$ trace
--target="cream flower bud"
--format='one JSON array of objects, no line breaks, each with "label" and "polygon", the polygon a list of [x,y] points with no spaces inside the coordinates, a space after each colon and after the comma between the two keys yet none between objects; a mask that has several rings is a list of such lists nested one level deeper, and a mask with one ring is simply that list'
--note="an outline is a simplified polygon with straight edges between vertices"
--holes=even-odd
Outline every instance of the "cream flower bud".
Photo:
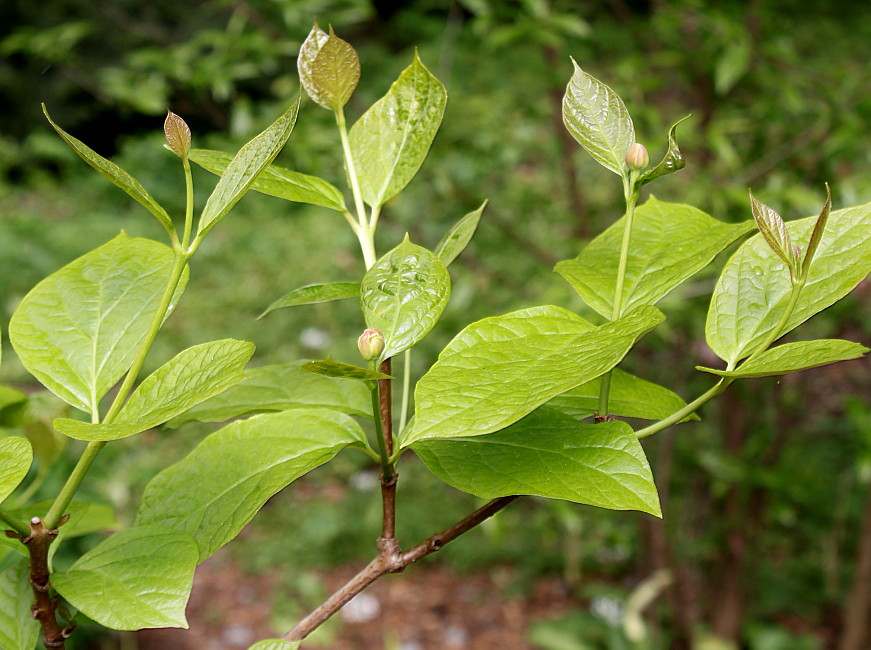
[{"label": "cream flower bud", "polygon": [[645,147],[639,143],[634,143],[627,152],[625,160],[630,170],[639,171],[647,167],[649,162],[649,156]]},{"label": "cream flower bud", "polygon": [[385,346],[385,340],[383,335],[379,330],[370,328],[365,330],[359,337],[357,344],[360,353],[364,360],[370,361],[378,358],[384,350]]}]

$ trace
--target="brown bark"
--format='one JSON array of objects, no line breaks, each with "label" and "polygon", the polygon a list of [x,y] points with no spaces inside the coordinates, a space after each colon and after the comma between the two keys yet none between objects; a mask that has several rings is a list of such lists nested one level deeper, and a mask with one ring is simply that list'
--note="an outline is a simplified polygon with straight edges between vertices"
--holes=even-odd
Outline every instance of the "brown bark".
[{"label": "brown bark", "polygon": [[848,600],[845,607],[844,618],[844,626],[839,650],[865,650],[871,640],[871,494],[869,494],[863,519],[863,524],[857,552],[856,567],[852,586]]}]

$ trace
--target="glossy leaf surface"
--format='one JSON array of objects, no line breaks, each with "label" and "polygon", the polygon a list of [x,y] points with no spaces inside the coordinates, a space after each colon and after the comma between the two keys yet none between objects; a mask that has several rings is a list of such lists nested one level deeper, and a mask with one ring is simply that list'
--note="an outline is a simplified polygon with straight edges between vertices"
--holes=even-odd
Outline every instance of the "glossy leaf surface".
[{"label": "glossy leaf surface", "polygon": [[356,282],[334,282],[332,283],[312,284],[297,288],[272,303],[258,318],[262,317],[274,310],[286,307],[326,302],[360,296],[360,284]]},{"label": "glossy leaf surface", "polygon": [[413,63],[404,70],[385,96],[373,105],[352,127],[349,134],[351,151],[365,202],[371,206],[380,206],[400,192],[412,179],[424,161],[443,118],[447,97],[446,89],[426,68],[416,54]]},{"label": "glossy leaf surface", "polygon": [[[12,317],[9,328],[10,339],[25,368],[50,390],[71,405],[92,414],[96,412],[99,401],[130,367],[139,349],[171,275],[173,254],[170,248],[148,239],[130,238],[122,233],[111,241],[79,258],[43,280],[22,300]],[[186,270],[177,289],[173,304],[177,303],[187,281]]]},{"label": "glossy leaf surface", "polygon": [[0,504],[17,488],[28,472],[33,460],[33,453],[31,445],[26,438],[15,436],[1,436],[0,441]]},{"label": "glossy leaf surface", "polygon": [[360,64],[358,55],[351,45],[334,34],[331,28],[327,39],[320,46],[310,68],[311,72],[310,81],[315,90],[315,95],[310,94],[308,84],[305,89],[317,103],[331,110],[337,110],[344,106],[355,90],[360,77]]},{"label": "glossy leaf surface", "polygon": [[638,510],[661,516],[658,496],[651,471],[643,450],[632,429],[626,423],[615,421],[598,424],[583,424],[558,411],[543,406],[504,430],[482,436],[420,441],[411,446],[431,471],[453,487],[486,499],[512,495],[534,495],[566,500],[617,510]]},{"label": "glossy leaf surface", "polygon": [[29,579],[29,563],[23,557],[4,571],[0,572],[0,647],[4,650],[34,650],[38,641],[41,629],[39,624],[33,617],[31,610],[33,594]]},{"label": "glossy leaf surface", "polygon": [[232,423],[207,437],[185,458],[161,472],[146,487],[136,519],[137,525],[156,524],[191,534],[197,542],[201,562],[224,544],[234,538],[270,497],[309,471],[332,459],[341,449],[352,445],[366,446],[365,435],[359,425],[350,417],[336,411],[323,409],[295,409],[276,413],[265,414]]},{"label": "glossy leaf surface", "polygon": [[869,350],[858,343],[837,339],[821,339],[819,340],[792,342],[771,348],[742,364],[735,371],[726,371],[697,366],[698,370],[722,376],[734,378],[776,376],[838,362],[860,358]]},{"label": "glossy leaf surface", "polygon": [[248,190],[262,171],[269,166],[284,146],[291,134],[298,116],[299,98],[287,111],[265,130],[243,146],[227,166],[216,186],[206,203],[199,222],[198,236],[204,235],[226,215]]},{"label": "glossy leaf surface", "polygon": [[455,224],[445,235],[436,247],[435,254],[441,259],[445,266],[449,266],[462,252],[466,247],[476,231],[479,221],[488,202],[484,201],[478,209],[467,214]]},{"label": "glossy leaf surface", "polygon": [[170,421],[169,427],[177,427],[189,421],[220,422],[232,418],[266,412],[280,411],[303,407],[329,408],[352,415],[371,417],[371,396],[364,385],[300,371],[299,367],[305,361],[301,360],[282,364],[271,365],[247,370],[245,379],[217,396],[194,407]]},{"label": "glossy leaf surface", "polygon": [[[707,343],[719,357],[732,364],[754,352],[776,326],[786,309],[792,288],[789,272],[782,261],[770,249],[761,235],[756,235],[741,246],[726,264],[715,287],[706,323]],[[871,203],[831,212],[796,307],[781,333],[785,334],[846,295],[871,272]],[[786,223],[792,241],[803,248],[807,246],[818,216]]]},{"label": "glossy leaf surface", "polygon": [[403,438],[403,447],[421,439],[466,437],[489,434],[509,426],[555,396],[597,377],[616,365],[638,339],[663,320],[662,314],[654,307],[643,307],[616,321],[597,327],[568,311],[554,306],[541,306],[479,321],[467,327],[450,342],[436,362],[417,384],[415,395],[416,410],[414,428]]},{"label": "glossy leaf surface", "polygon": [[[254,181],[250,189],[275,197],[294,202],[316,205],[340,212],[346,211],[344,198],[340,190],[323,179],[293,171],[274,165],[268,165]],[[188,154],[191,160],[213,174],[222,175],[233,158],[230,154],[214,150],[194,149]]]},{"label": "glossy leaf surface", "polygon": [[[639,305],[652,305],[704,267],[721,251],[739,237],[753,230],[753,221],[731,224],[718,221],[689,205],[662,202],[652,197],[644,204],[635,210],[622,301],[624,313]],[[575,259],[558,262],[556,269],[578,292],[587,304],[606,318],[611,318],[625,220],[624,216],[589,243]]]},{"label": "glossy leaf surface", "polygon": [[351,364],[336,361],[328,358],[324,360],[308,362],[300,366],[299,369],[304,372],[333,378],[357,380],[363,382],[368,382],[380,379],[389,379],[393,377],[386,374]]},{"label": "glossy leaf surface", "polygon": [[635,134],[632,120],[622,100],[613,90],[584,71],[572,60],[574,67],[574,73],[567,87],[562,106],[564,124],[573,137],[595,160],[608,169],[621,176],[629,172],[624,158],[630,146],[635,143]]},{"label": "glossy leaf surface", "polygon": [[95,424],[64,418],[54,420],[54,427],[60,433],[80,440],[114,440],[129,436],[157,426],[184,412],[193,406],[221,393],[244,378],[244,367],[254,352],[254,345],[250,342],[226,339],[194,346],[182,352],[148,376],[132,394],[113,423],[108,424]]},{"label": "glossy leaf surface", "polygon": [[668,138],[668,145],[666,153],[663,158],[657,166],[645,172],[638,178],[637,185],[640,187],[655,180],[659,177],[673,173],[685,167],[686,163],[679,149],[676,139],[676,127],[691,116],[688,115],[672,125],[669,131]]},{"label": "glossy leaf surface", "polygon": [[779,257],[793,270],[793,274],[798,277],[798,268],[800,261],[794,249],[787,229],[783,220],[779,214],[768,206],[756,199],[751,193],[750,197],[752,213],[760,233],[774,253]]}]

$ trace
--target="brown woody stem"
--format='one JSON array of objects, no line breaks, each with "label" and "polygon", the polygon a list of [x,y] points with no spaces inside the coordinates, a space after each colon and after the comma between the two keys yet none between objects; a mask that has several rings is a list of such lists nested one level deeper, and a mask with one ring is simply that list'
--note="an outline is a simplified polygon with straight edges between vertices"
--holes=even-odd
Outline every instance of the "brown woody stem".
[{"label": "brown woody stem", "polygon": [[[382,474],[381,479],[382,502],[383,506],[382,531],[381,539],[393,539],[395,535],[395,516],[397,475],[394,467],[389,467],[390,472]],[[378,381],[379,405],[379,416],[381,423],[381,429],[387,458],[393,455],[391,379],[382,379]],[[391,359],[387,358],[380,367],[381,372],[388,375],[391,373]]]}]

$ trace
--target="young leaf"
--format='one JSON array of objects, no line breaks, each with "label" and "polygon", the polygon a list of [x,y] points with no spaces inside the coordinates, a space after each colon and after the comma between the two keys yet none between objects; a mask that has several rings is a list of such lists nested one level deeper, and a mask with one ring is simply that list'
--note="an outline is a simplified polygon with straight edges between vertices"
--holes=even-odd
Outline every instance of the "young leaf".
[{"label": "young leaf", "polygon": [[314,361],[306,363],[300,366],[299,370],[305,372],[332,378],[349,379],[365,382],[375,381],[381,379],[391,379],[391,376],[380,372],[374,371],[354,365],[336,361],[329,358],[321,361]]},{"label": "young leaf", "polygon": [[262,318],[269,313],[279,308],[326,302],[360,296],[360,284],[356,282],[332,282],[334,283],[311,284],[295,289],[271,304],[258,318]]},{"label": "young leaf", "polygon": [[309,81],[315,94],[311,93],[307,84],[306,89],[312,99],[325,108],[335,111],[343,107],[355,90],[360,77],[360,65],[359,58],[354,48],[348,43],[335,35],[331,26],[329,35],[319,48],[310,68],[311,74]]},{"label": "young leaf", "polygon": [[328,34],[319,28],[316,21],[312,29],[300,48],[297,60],[298,74],[302,85],[308,95],[317,103],[325,108],[331,109],[325,99],[321,97],[318,89],[312,77],[312,70],[314,62],[320,50],[329,38]]},{"label": "young leaf", "polygon": [[106,627],[117,630],[135,630],[147,628],[180,627],[187,629],[185,609],[191,589],[198,556],[196,543],[188,534],[160,526],[138,526],[113,535],[79,558],[68,571],[54,572],[51,578],[52,586],[69,602],[88,617]]},{"label": "young leaf", "polygon": [[169,422],[167,426],[174,428],[191,421],[220,422],[233,418],[267,412],[280,411],[303,407],[329,408],[351,415],[372,417],[370,391],[361,384],[345,382],[338,379],[302,372],[298,367],[305,362],[301,360],[251,369],[246,372],[246,379],[220,394],[192,408]]},{"label": "young leaf", "polygon": [[453,487],[485,499],[511,495],[534,495],[566,500],[616,510],[638,510],[661,517],[659,501],[651,470],[639,441],[627,424],[617,421],[594,424],[583,424],[557,410],[541,407],[506,429],[483,436],[453,438],[449,440],[421,440],[411,447],[432,472]]},{"label": "young leaf", "polygon": [[647,171],[640,176],[637,181],[637,188],[645,185],[662,176],[670,174],[684,168],[686,163],[678,147],[675,135],[677,126],[691,116],[689,114],[674,124],[670,128],[668,136],[668,146],[666,154],[660,163],[655,167]]},{"label": "young leaf", "polygon": [[385,96],[373,105],[350,130],[350,144],[353,160],[358,173],[363,198],[370,206],[379,207],[397,194],[409,183],[423,163],[442,120],[447,98],[446,89],[424,66],[416,54],[413,63],[404,70]]},{"label": "young leaf", "polygon": [[[99,401],[131,366],[170,278],[175,256],[170,248],[148,239],[130,238],[122,232],[111,241],[79,258],[43,280],[27,294],[15,310],[9,325],[10,339],[24,367],[52,392],[71,405],[92,414],[96,413]],[[186,284],[188,274],[185,270],[172,301],[176,304]]]},{"label": "young leaf", "polygon": [[54,421],[54,428],[62,434],[81,440],[114,440],[136,434],[164,423],[195,405],[221,393],[244,378],[244,367],[254,352],[254,344],[232,339],[226,339],[197,345],[183,351],[146,378],[130,397],[114,421],[109,424],[93,424],[66,418],[59,418]]},{"label": "young leaf", "polygon": [[[770,249],[760,234],[745,242],[727,262],[715,287],[706,323],[707,342],[713,351],[732,366],[755,350],[778,324],[789,301],[792,283],[781,262]],[[815,314],[842,298],[871,272],[871,203],[831,213],[797,304],[781,333],[785,334]],[[801,246],[808,245],[818,216],[787,223],[791,240]]]},{"label": "young leaf", "polygon": [[563,101],[563,118],[566,128],[574,138],[595,160],[608,169],[621,176],[629,174],[625,156],[631,145],[635,143],[635,134],[632,120],[621,98],[610,88],[582,70],[572,58],[574,73],[568,84]]},{"label": "young leaf", "polygon": [[208,199],[201,215],[197,237],[201,238],[224,217],[248,190],[262,171],[269,166],[284,146],[293,131],[300,103],[298,99],[288,110],[265,130],[242,147],[226,168],[214,190]]},{"label": "young leaf", "polygon": [[[0,573],[0,648],[7,650],[32,650],[36,647],[41,631],[40,624],[34,619],[31,609],[33,594],[29,578],[29,564],[27,560],[16,555],[16,562],[10,567]],[[17,545],[21,546],[20,542],[15,541]]]},{"label": "young leaf", "polygon": [[84,161],[146,208],[151,214],[155,216],[171,237],[175,237],[175,229],[171,219],[165,209],[157,203],[139,182],[118,166],[100,155],[83,143],[61,129],[50,117],[44,104],[42,108],[47,119],[55,130]]},{"label": "young leaf", "polygon": [[33,459],[33,452],[30,444],[26,438],[14,436],[2,436],[0,440],[0,504],[19,486],[29,470]]},{"label": "young leaf", "polygon": [[[722,250],[741,236],[753,230],[752,220],[736,224],[722,223],[690,205],[662,202],[652,197],[635,211],[622,299],[625,311],[641,305],[652,305],[707,265]],[[619,220],[589,243],[575,259],[559,262],[555,268],[578,292],[586,303],[606,318],[611,318],[625,217]]]},{"label": "young leaf", "polygon": [[433,328],[449,299],[451,286],[449,273],[441,260],[433,253],[410,242],[406,235],[405,241],[378,260],[366,274],[361,285],[361,303],[367,327],[378,330],[384,334],[386,344],[381,358],[390,358],[416,344]]},{"label": "young leaf", "polygon": [[769,349],[739,366],[736,370],[726,371],[697,366],[698,370],[726,377],[740,378],[773,376],[786,374],[838,362],[860,358],[870,350],[855,342],[837,339],[820,339],[809,341],[791,342]]},{"label": "young leaf", "polygon": [[787,229],[780,215],[771,208],[755,199],[750,193],[751,209],[754,219],[761,234],[771,249],[776,254],[785,262],[790,270],[792,277],[798,277],[800,261],[793,246]]},{"label": "young leaf", "polygon": [[[309,204],[324,207],[340,212],[347,212],[343,195],[340,190],[323,179],[293,171],[274,165],[269,165],[254,181],[250,189],[272,196],[294,202]],[[190,159],[211,173],[221,176],[233,158],[230,154],[212,150],[194,149],[189,154]]]},{"label": "young leaf", "polygon": [[514,423],[547,401],[610,370],[621,360],[636,341],[665,318],[655,307],[642,307],[620,319],[596,328],[573,313],[555,306],[542,306],[479,321],[467,327],[443,351],[436,362],[418,383],[415,392],[416,411],[414,428],[403,437],[403,447],[422,439],[478,436],[498,431]]},{"label": "young leaf", "polygon": [[164,124],[164,129],[168,147],[185,162],[188,158],[191,144],[191,132],[189,127],[181,117],[169,111]]},{"label": "young leaf", "polygon": [[438,244],[434,253],[440,258],[447,268],[464,250],[474,234],[482,214],[487,205],[486,199],[479,208],[467,214],[448,231]]},{"label": "young leaf", "polygon": [[[612,373],[609,397],[609,412],[614,415],[652,420],[663,419],[687,405],[684,400],[669,389],[639,378],[615,368]],[[578,419],[589,417],[598,411],[600,393],[601,377],[571,389],[549,401],[545,405]],[[699,420],[698,416],[692,414],[685,420]]]},{"label": "young leaf", "polygon": [[307,472],[327,462],[347,446],[367,446],[365,435],[359,425],[350,417],[336,411],[323,409],[295,409],[277,413],[265,414],[232,423],[207,437],[185,458],[159,473],[146,487],[136,519],[136,525],[158,524],[191,534],[197,542],[200,562],[237,535],[269,498]]},{"label": "young leaf", "polygon": [[827,223],[831,208],[831,191],[827,182],[826,184],[827,199],[823,208],[815,223],[807,248],[806,253],[801,265],[802,271],[802,277],[806,279],[811,264],[823,235]]}]

